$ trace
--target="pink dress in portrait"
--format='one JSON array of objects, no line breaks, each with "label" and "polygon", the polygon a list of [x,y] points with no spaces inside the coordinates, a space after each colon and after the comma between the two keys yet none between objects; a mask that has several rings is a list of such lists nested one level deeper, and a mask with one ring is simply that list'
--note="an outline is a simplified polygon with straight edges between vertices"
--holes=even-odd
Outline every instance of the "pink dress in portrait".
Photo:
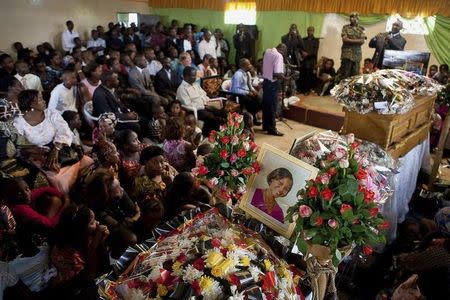
[{"label": "pink dress in portrait", "polygon": [[281,223],[284,223],[284,214],[281,208],[276,201],[275,203],[271,213],[268,213],[264,200],[263,189],[259,189],[257,188],[251,201],[251,205],[257,208],[267,214]]}]

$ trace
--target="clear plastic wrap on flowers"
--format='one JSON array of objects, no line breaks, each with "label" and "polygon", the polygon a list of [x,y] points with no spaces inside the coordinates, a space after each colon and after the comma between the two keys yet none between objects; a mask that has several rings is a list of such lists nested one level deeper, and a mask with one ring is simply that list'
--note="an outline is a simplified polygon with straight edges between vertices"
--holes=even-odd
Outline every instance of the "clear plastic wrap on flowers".
[{"label": "clear plastic wrap on flowers", "polygon": [[353,134],[345,135],[340,135],[336,132],[330,131],[325,131],[316,134],[304,140],[298,142],[292,149],[290,154],[302,160],[319,168],[322,168],[324,161],[329,153],[339,148],[347,149],[347,147],[356,141],[358,145],[355,156],[357,160],[365,169],[369,175],[367,183],[369,187],[376,186],[377,188],[370,189],[375,192],[375,201],[382,205],[393,193],[395,188],[391,185],[391,179],[397,172],[399,166],[397,161],[384,150],[377,145],[371,142],[355,139]]},{"label": "clear plastic wrap on flowers", "polygon": [[419,75],[401,70],[392,69],[381,70],[368,74],[362,74],[343,80],[331,90],[331,94],[335,97],[337,101],[349,110],[364,114],[374,111],[383,114],[400,114],[408,112],[414,105],[414,95],[431,95],[439,91],[441,87],[437,82],[424,76]]},{"label": "clear plastic wrap on flowers", "polygon": [[220,214],[217,209],[212,209],[198,215],[193,219],[188,221],[170,234],[159,239],[155,245],[148,251],[140,253],[129,267],[117,280],[108,282],[101,293],[108,299],[249,299],[297,299],[301,293],[298,287],[299,271],[276,256],[269,246],[255,233],[240,225],[232,223]]}]

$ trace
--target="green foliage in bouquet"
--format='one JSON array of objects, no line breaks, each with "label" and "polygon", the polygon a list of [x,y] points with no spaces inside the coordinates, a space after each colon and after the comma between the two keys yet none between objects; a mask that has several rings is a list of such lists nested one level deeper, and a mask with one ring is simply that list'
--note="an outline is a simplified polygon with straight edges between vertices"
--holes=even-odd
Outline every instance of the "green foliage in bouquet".
[{"label": "green foliage in bouquet", "polygon": [[348,246],[358,245],[363,246],[363,250],[366,255],[370,255],[372,251],[371,245],[385,242],[383,231],[387,229],[389,224],[380,213],[380,208],[375,200],[379,193],[371,178],[355,157],[359,144],[354,142],[346,148],[341,145],[329,153],[322,156],[316,161],[316,165],[320,170],[315,180],[308,181],[305,187],[297,193],[298,200],[296,204],[288,209],[287,219],[291,222],[296,222],[294,238],[300,251],[307,254],[307,243],[323,245],[329,248],[333,258],[333,262],[336,266],[342,257],[341,249]]},{"label": "green foliage in bouquet", "polygon": [[244,132],[243,116],[237,113],[229,113],[227,119],[226,125],[222,125],[219,132],[212,131],[208,138],[210,143],[213,143],[213,151],[208,155],[197,159],[196,167],[192,171],[194,175],[211,189],[215,189],[219,188],[221,196],[227,199],[232,199],[239,200],[246,190],[246,186],[249,176],[260,171],[260,166],[256,160],[258,147],[255,142],[250,139],[249,135]]}]

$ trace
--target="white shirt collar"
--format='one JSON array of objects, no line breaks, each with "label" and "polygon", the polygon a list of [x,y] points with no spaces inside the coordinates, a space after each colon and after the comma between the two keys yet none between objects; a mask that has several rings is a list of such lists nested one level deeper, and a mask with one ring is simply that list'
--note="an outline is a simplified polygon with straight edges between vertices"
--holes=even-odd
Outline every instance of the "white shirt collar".
[{"label": "white shirt collar", "polygon": [[142,73],[144,69],[139,67],[136,65],[136,68],[140,71],[138,72]]}]

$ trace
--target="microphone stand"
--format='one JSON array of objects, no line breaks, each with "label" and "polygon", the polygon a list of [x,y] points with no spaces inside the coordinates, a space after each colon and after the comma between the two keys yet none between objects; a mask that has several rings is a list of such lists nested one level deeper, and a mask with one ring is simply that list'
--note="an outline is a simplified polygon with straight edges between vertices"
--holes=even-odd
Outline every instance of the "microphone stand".
[{"label": "microphone stand", "polygon": [[[283,111],[285,110],[289,110],[289,108],[285,108],[284,104],[283,102],[286,94],[286,90],[288,86],[284,83],[286,83],[286,79],[281,82],[281,93],[280,92],[278,96],[278,102],[276,115],[277,117],[277,121],[275,122],[281,122],[287,126],[288,128],[292,130],[293,129],[284,118],[283,115]],[[280,98],[280,93],[281,95],[281,97]]]}]

